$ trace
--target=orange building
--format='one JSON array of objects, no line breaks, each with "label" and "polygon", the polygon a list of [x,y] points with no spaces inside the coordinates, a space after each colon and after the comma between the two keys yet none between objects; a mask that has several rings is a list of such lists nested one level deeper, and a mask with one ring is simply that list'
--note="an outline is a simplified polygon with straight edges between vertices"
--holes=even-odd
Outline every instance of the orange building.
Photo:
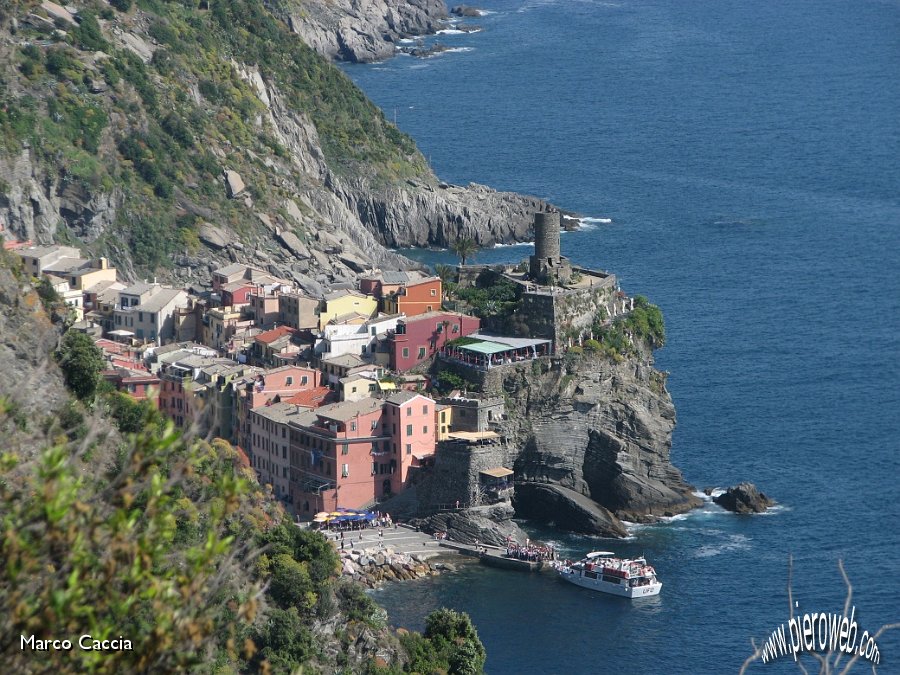
[{"label": "orange building", "polygon": [[432,277],[401,286],[399,289],[383,298],[384,312],[388,314],[404,314],[408,317],[416,316],[429,312],[441,310],[442,300],[442,283],[440,277]]}]

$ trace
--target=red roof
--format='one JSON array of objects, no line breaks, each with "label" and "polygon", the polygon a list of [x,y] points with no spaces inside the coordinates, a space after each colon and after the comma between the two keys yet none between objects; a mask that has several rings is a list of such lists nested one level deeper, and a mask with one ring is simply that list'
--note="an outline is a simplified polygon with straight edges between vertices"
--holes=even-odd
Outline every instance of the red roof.
[{"label": "red roof", "polygon": [[269,344],[282,337],[289,334],[294,334],[298,332],[297,330],[288,326],[281,326],[262,333],[256,336],[255,340],[265,344]]},{"label": "red roof", "polygon": [[283,398],[282,402],[298,405],[303,407],[316,408],[332,402],[335,398],[334,393],[327,387],[322,386],[300,392],[288,398]]}]

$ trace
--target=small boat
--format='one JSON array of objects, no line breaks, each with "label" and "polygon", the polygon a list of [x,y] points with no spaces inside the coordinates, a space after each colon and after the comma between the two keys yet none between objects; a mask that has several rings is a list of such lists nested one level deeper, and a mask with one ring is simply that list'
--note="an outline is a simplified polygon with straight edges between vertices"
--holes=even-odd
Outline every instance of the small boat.
[{"label": "small boat", "polygon": [[554,567],[562,579],[581,587],[629,598],[647,597],[659,595],[662,584],[657,578],[654,568],[642,557],[630,559],[617,558],[613,552],[596,551],[588,553],[586,557],[576,562],[567,561],[554,563]]}]

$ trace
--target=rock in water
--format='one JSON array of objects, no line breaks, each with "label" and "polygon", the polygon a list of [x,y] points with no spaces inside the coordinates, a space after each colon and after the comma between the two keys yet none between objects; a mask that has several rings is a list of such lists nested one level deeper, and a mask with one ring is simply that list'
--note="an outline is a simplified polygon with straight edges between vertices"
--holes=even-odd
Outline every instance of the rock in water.
[{"label": "rock in water", "polygon": [[744,482],[728,489],[723,495],[712,498],[714,502],[725,509],[739,514],[758,513],[763,512],[776,503],[763,493],[758,491],[753,483]]}]

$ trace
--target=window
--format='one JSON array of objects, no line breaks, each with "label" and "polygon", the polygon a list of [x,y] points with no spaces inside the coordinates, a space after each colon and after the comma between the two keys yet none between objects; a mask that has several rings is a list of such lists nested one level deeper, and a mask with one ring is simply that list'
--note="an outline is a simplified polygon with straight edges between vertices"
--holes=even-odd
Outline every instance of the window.
[{"label": "window", "polygon": [[433,307],[432,305],[428,305],[427,307],[427,311],[429,312],[433,311]]},{"label": "window", "polygon": [[157,323],[156,322],[156,314],[154,313],[150,313],[150,322],[153,324]]},{"label": "window", "polygon": [[409,349],[408,347],[404,347],[402,350],[402,354],[403,358],[408,358],[409,356]]},{"label": "window", "polygon": [[424,359],[426,356],[426,348],[420,346],[418,349],[418,359]]},{"label": "window", "polygon": [[431,290],[430,288],[430,295],[433,297],[437,296],[436,295],[436,289],[432,288]]},{"label": "window", "polygon": [[423,405],[423,414],[427,415],[428,413],[428,405],[426,404],[427,405]]},{"label": "window", "polygon": [[139,312],[138,314],[139,322],[143,322],[144,321],[143,312]]},{"label": "window", "polygon": [[412,414],[412,408],[411,406],[407,408],[407,416],[411,416]]},{"label": "window", "polygon": [[[357,427],[356,423],[354,420],[350,425],[350,430],[352,431],[356,431]],[[355,387],[354,390],[355,392]]]},{"label": "window", "polygon": [[287,459],[287,448],[288,447],[284,446],[282,448],[282,457],[283,459]]},{"label": "window", "polygon": [[308,376],[305,375],[301,377],[301,385],[306,385],[308,382]]},{"label": "window", "polygon": [[353,385],[351,393],[356,393],[357,391],[357,387]]},{"label": "window", "polygon": [[291,386],[293,383],[293,378],[292,376],[288,376],[287,378],[286,376],[286,386]]},{"label": "window", "polygon": [[452,330],[451,332],[455,334],[459,332],[459,326],[457,325],[453,325]]},{"label": "window", "polygon": [[413,433],[413,426],[412,424],[408,424],[406,427],[406,434],[408,435],[412,435]]},{"label": "window", "polygon": [[411,455],[412,448],[411,444],[406,444],[406,453],[407,455]]},{"label": "window", "polygon": [[349,465],[347,464],[342,464],[342,477],[348,477],[349,475]]},{"label": "window", "polygon": [[372,327],[371,328],[371,334],[372,336],[376,336],[376,327],[374,326]]},{"label": "window", "polygon": [[282,467],[282,478],[287,478],[287,469],[286,467]]},{"label": "window", "polygon": [[342,445],[342,449],[341,454],[344,455],[348,455],[349,451],[349,447],[347,444],[343,444],[345,445]]},{"label": "window", "polygon": [[376,462],[373,462],[372,464],[371,475],[376,475],[378,466]]},{"label": "window", "polygon": [[371,423],[371,430],[375,430],[378,424],[378,422],[377,420],[373,420]]},{"label": "window", "polygon": [[429,426],[425,425],[423,427],[423,434],[428,434],[428,427]]}]

